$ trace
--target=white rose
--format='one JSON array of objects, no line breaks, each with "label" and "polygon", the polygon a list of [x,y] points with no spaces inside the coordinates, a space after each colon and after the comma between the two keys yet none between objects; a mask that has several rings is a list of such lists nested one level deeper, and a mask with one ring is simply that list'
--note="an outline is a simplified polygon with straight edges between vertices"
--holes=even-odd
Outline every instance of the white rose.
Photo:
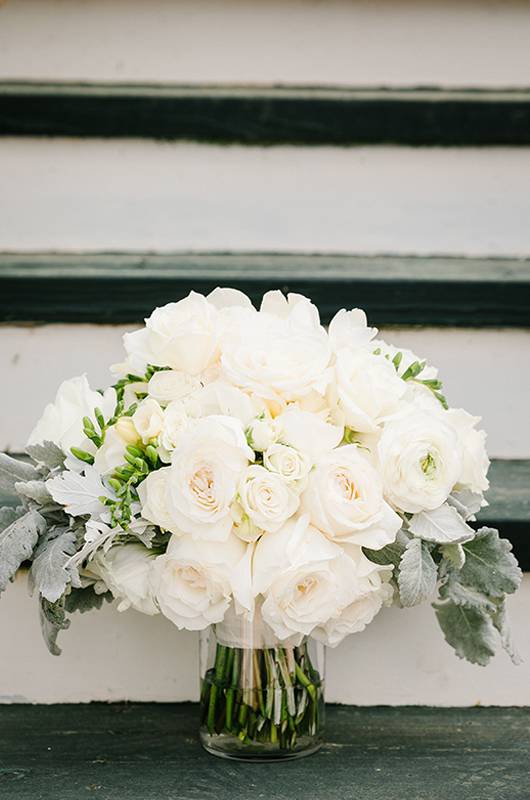
[{"label": "white rose", "polygon": [[342,426],[331,424],[322,415],[302,410],[296,406],[290,406],[275,419],[275,428],[277,432],[277,441],[290,446],[302,453],[306,454],[309,460],[313,463],[323,454],[339,445],[343,437],[344,430]]},{"label": "white rose", "polygon": [[447,413],[447,417],[451,426],[455,429],[463,449],[463,460],[462,471],[458,479],[459,486],[468,488],[475,493],[481,493],[487,490],[489,486],[487,475],[490,463],[485,447],[486,437],[485,431],[476,429],[476,425],[481,421],[481,417],[474,417],[462,409],[450,409]]},{"label": "white rose", "polygon": [[272,473],[260,465],[251,465],[246,471],[239,484],[239,494],[240,502],[246,514],[257,527],[269,533],[278,530],[290,516],[296,512],[299,504],[299,496],[278,474]]},{"label": "white rose", "polygon": [[172,401],[184,399],[192,393],[201,388],[201,382],[197,377],[181,371],[171,370],[162,370],[154,373],[149,382],[147,388],[148,395],[162,405],[166,405]]},{"label": "white rose", "polygon": [[353,564],[342,548],[327,540],[322,534],[309,524],[307,515],[294,520],[290,520],[278,531],[262,537],[255,546],[253,561],[253,587],[255,595],[262,594],[265,598],[261,609],[263,618],[280,639],[284,640],[296,633],[308,635],[317,627],[325,624],[330,618],[338,616],[354,599],[356,590]]},{"label": "white rose", "polygon": [[164,463],[169,463],[171,459],[171,454],[178,444],[184,431],[188,430],[192,423],[186,411],[186,408],[183,402],[178,400],[170,402],[164,411],[163,426],[162,430],[159,436],[159,445],[158,450],[159,456]]},{"label": "white rose", "polygon": [[356,347],[366,345],[377,335],[377,328],[372,328],[367,326],[367,317],[363,310],[357,308],[347,311],[343,308],[337,312],[331,321],[328,330],[330,340],[332,347],[335,352],[343,348]]},{"label": "white rose", "polygon": [[386,424],[377,447],[385,496],[394,507],[402,511],[412,513],[435,509],[444,503],[462,474],[462,450],[459,438],[451,424],[447,412],[414,408]]},{"label": "white rose", "polygon": [[121,611],[132,608],[145,614],[153,615],[159,613],[151,590],[150,575],[156,556],[153,552],[140,544],[133,543],[111,547],[105,554],[100,549],[88,564],[90,572],[99,577],[105,584],[114,597],[119,600],[118,610]]},{"label": "white rose", "polygon": [[347,552],[354,564],[355,574],[356,596],[338,617],[331,618],[323,625],[313,631],[312,635],[331,647],[337,646],[346,636],[363,630],[379,612],[384,605],[390,605],[393,598],[393,588],[389,582],[392,574],[392,570],[372,563],[363,554],[361,548],[348,548]]},{"label": "white rose", "polygon": [[290,295],[288,300],[269,297],[270,293],[264,299],[260,313],[246,312],[238,314],[223,339],[221,362],[224,375],[231,383],[260,398],[275,401],[291,401],[305,396],[314,391],[323,395],[331,377],[329,366],[331,351],[327,334],[319,323],[317,310],[306,298]]},{"label": "white rose", "polygon": [[156,308],[147,320],[145,328],[124,335],[124,345],[130,362],[134,364],[166,366],[192,374],[197,375],[209,367],[218,355],[219,326],[217,309],[200,294],[191,292],[187,297],[175,303],[170,303],[162,307]]},{"label": "white rose", "polygon": [[195,541],[189,537],[172,538],[166,553],[156,559],[152,574],[152,584],[159,608],[177,627],[192,630],[200,630],[222,620],[233,598],[238,608],[252,610],[250,571],[250,548],[235,536],[231,536],[223,543]]},{"label": "white rose", "polygon": [[247,444],[242,424],[233,418],[220,415],[214,415],[200,420],[188,431],[184,432],[178,446],[173,452],[169,484],[170,502],[170,513],[175,524],[179,529],[197,538],[221,541],[228,538],[232,526],[231,507],[236,495],[239,479],[254,454]]},{"label": "white rose", "polygon": [[322,458],[311,473],[301,501],[303,511],[309,514],[311,522],[331,539],[339,543],[349,542],[375,549],[379,549],[394,541],[403,522],[384,500],[381,479],[365,454],[355,445],[346,445],[337,448]]},{"label": "white rose", "polygon": [[60,446],[63,451],[68,453],[71,447],[84,445],[85,437],[83,430],[83,417],[87,416],[91,418],[97,430],[98,428],[93,409],[99,408],[106,419],[113,414],[116,403],[116,394],[114,389],[108,389],[103,395],[90,389],[86,375],[82,375],[65,381],[60,385],[54,402],[47,405],[41,418],[29,436],[28,445],[50,441]]},{"label": "white rose", "polygon": [[149,398],[142,402],[132,416],[132,421],[140,437],[145,444],[160,434],[164,425],[164,412],[156,400]]},{"label": "white rose", "polygon": [[337,353],[335,367],[336,383],[330,388],[330,399],[335,402],[343,413],[345,424],[356,431],[363,432],[375,432],[387,416],[396,412],[400,399],[406,391],[406,384],[398,376],[393,365],[382,356],[378,356],[360,348],[358,349],[342,349]]},{"label": "white rose", "polygon": [[263,464],[269,470],[276,473],[288,482],[302,483],[306,478],[312,467],[312,462],[307,455],[288,445],[279,443],[271,444],[263,454]]},{"label": "white rose", "polygon": [[163,529],[179,535],[181,531],[171,514],[169,495],[169,483],[171,471],[168,466],[149,473],[145,479],[139,484],[137,489],[141,507],[141,514],[144,519]]}]

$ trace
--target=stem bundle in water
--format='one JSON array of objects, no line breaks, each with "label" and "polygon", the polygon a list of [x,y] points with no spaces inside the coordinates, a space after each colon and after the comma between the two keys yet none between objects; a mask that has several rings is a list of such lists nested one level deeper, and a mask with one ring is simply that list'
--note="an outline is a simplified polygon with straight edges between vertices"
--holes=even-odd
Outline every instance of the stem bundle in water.
[{"label": "stem bundle in water", "polygon": [[201,726],[212,742],[218,738],[236,740],[243,745],[255,745],[261,750],[293,751],[309,737],[319,737],[322,729],[324,705],[322,680],[318,672],[312,665],[306,642],[298,647],[275,647],[259,649],[245,649],[230,647],[217,643],[214,664],[205,674],[201,689]]}]

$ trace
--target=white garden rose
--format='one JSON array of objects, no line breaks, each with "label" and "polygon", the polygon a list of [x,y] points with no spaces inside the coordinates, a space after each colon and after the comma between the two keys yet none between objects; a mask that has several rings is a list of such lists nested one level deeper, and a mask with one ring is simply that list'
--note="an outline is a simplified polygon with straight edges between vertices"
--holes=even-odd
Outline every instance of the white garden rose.
[{"label": "white garden rose", "polygon": [[336,617],[354,600],[356,589],[352,562],[341,547],[331,542],[309,524],[307,515],[288,521],[282,528],[261,538],[256,545],[253,561],[253,593],[264,595],[264,600],[261,611],[264,620],[274,631],[280,640],[284,640],[297,633],[308,635],[317,627],[324,625],[331,617]]},{"label": "white garden rose", "polygon": [[311,473],[301,500],[302,510],[308,514],[312,524],[318,528],[329,538],[339,543],[348,542],[374,549],[379,549],[394,541],[403,521],[384,500],[382,482],[376,470],[365,453],[355,445],[345,445],[332,451],[321,459]]},{"label": "white garden rose", "polygon": [[134,365],[140,364],[147,365],[164,366],[193,375],[198,375],[210,366],[218,356],[219,324],[217,309],[201,295],[192,291],[185,299],[155,309],[151,315],[145,322],[145,328],[124,335],[124,344],[130,362]]},{"label": "white garden rose", "polygon": [[173,533],[178,535],[182,533],[171,513],[169,486],[171,471],[169,467],[163,467],[148,474],[146,478],[140,483],[137,489],[140,501],[142,517],[149,522]]},{"label": "white garden rose", "polygon": [[451,409],[446,413],[449,422],[456,432],[462,447],[463,458],[462,471],[458,479],[458,487],[464,487],[477,494],[486,491],[490,485],[487,476],[490,463],[485,447],[486,433],[482,430],[477,430],[476,427],[481,420],[480,416],[475,418],[463,409]]},{"label": "white garden rose", "polygon": [[163,614],[179,628],[190,630],[201,630],[222,620],[233,600],[239,609],[251,610],[253,603],[251,590],[250,561],[251,550],[234,535],[223,542],[203,542],[187,537],[171,539],[166,553],[156,559],[152,574],[152,586],[159,607]]},{"label": "white garden rose", "polygon": [[363,310],[357,308],[348,311],[344,309],[339,310],[335,315],[331,321],[328,330],[329,337],[333,350],[336,352],[344,348],[349,348],[367,345],[377,334],[377,328],[372,328],[367,326],[367,317]]},{"label": "white garden rose", "polygon": [[361,548],[351,547],[347,548],[347,553],[354,565],[355,577],[356,595],[349,605],[344,608],[338,617],[332,617],[323,625],[313,631],[312,636],[331,647],[335,647],[348,635],[363,631],[384,606],[392,604],[393,594],[393,586],[389,583],[393,569],[372,563],[364,555]]},{"label": "white garden rose", "polygon": [[242,507],[250,519],[256,526],[264,531],[271,532],[278,530],[290,516],[295,513],[299,505],[299,497],[296,491],[278,474],[271,472],[259,465],[250,465],[242,477],[239,484],[239,499]]},{"label": "white garden rose", "polygon": [[164,411],[155,399],[149,398],[140,403],[139,407],[132,416],[132,421],[138,433],[144,444],[146,444],[160,434],[164,425]]},{"label": "white garden rose", "polygon": [[113,414],[116,403],[116,394],[114,389],[108,389],[104,394],[91,390],[85,374],[65,381],[59,387],[54,402],[47,405],[41,418],[29,436],[28,445],[51,441],[58,445],[67,454],[71,447],[81,447],[85,442],[85,436],[83,432],[83,417],[88,416],[97,428],[94,412],[94,408],[99,408],[106,419]]},{"label": "white garden rose", "polygon": [[395,413],[399,406],[399,402],[406,390],[406,385],[397,374],[393,364],[382,356],[374,355],[362,348],[352,349],[343,348],[336,353],[335,374],[336,380],[330,391],[330,400],[337,403],[344,416],[345,425],[356,431],[369,433],[377,431],[387,417]]},{"label": "white garden rose", "polygon": [[409,411],[386,423],[377,447],[385,496],[392,506],[401,511],[411,513],[435,509],[444,503],[462,474],[463,463],[461,442],[446,411],[419,409],[412,407]]},{"label": "white garden rose", "polygon": [[176,526],[182,531],[190,534],[195,538],[221,541],[228,538],[232,526],[231,507],[236,495],[240,477],[254,454],[247,444],[243,428],[239,421],[231,417],[220,415],[213,415],[197,421],[189,431],[184,432],[177,448],[173,451],[169,480],[169,512]]},{"label": "white garden rose", "polygon": [[172,401],[178,400],[182,400],[194,392],[201,388],[202,384],[198,378],[185,372],[174,370],[161,370],[154,373],[148,383],[147,389],[148,395],[162,405],[166,405]]},{"label": "white garden rose", "polygon": [[238,315],[223,339],[221,361],[222,370],[227,380],[247,392],[261,398],[279,403],[296,400],[315,391],[321,395],[325,393],[331,374],[329,367],[331,350],[327,334],[319,323],[317,310],[308,300],[297,295],[289,295],[287,300],[279,293],[270,293],[264,297],[261,313],[248,312]]},{"label": "white garden rose", "polygon": [[89,563],[89,571],[101,580],[116,599],[120,601],[118,605],[118,612],[132,608],[145,614],[152,615],[159,613],[152,594],[150,576],[156,554],[141,544],[133,543],[111,547],[106,553],[99,549]]},{"label": "white garden rose", "polygon": [[266,468],[272,472],[276,473],[285,481],[300,485],[304,482],[312,467],[312,462],[307,455],[288,445],[278,443],[270,445],[263,454],[263,463]]}]

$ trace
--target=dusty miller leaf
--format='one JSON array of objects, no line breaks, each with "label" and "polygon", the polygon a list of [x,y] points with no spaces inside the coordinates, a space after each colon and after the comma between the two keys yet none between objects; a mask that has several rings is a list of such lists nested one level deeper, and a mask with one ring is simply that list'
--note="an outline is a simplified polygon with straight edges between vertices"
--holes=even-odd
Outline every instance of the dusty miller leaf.
[{"label": "dusty miller leaf", "polygon": [[434,561],[429,551],[420,539],[411,539],[402,555],[399,566],[398,582],[401,604],[406,607],[414,606],[431,597],[435,593],[437,577],[437,569]]},{"label": "dusty miller leaf", "polygon": [[457,576],[450,578],[440,589],[440,597],[444,600],[449,600],[458,605],[462,605],[478,609],[491,614],[496,611],[496,606],[494,602],[483,593],[469,587],[462,585],[459,581]]},{"label": "dusty miller leaf", "polygon": [[66,616],[64,602],[64,598],[54,603],[50,603],[47,599],[40,597],[39,613],[42,635],[49,651],[53,655],[60,655],[61,651],[57,644],[57,638],[60,631],[69,628],[70,622]]},{"label": "dusty miller leaf", "polygon": [[40,444],[33,444],[26,447],[26,453],[37,463],[46,467],[50,470],[63,466],[66,456],[64,452],[54,443],[50,441],[46,441]]},{"label": "dusty miller leaf", "polygon": [[54,503],[53,499],[46,487],[44,481],[32,481],[25,482],[17,482],[15,485],[16,492],[21,497],[25,497],[33,501],[41,506],[46,506]]},{"label": "dusty miller leaf", "polygon": [[498,532],[494,529],[483,527],[478,531],[474,540],[463,545],[466,557],[466,561],[459,574],[461,583],[477,589],[490,596],[500,598],[506,593],[513,593],[518,587],[522,578],[522,574],[515,558],[511,552],[512,546],[509,541],[500,538]]},{"label": "dusty miller leaf", "polygon": [[495,611],[491,616],[493,624],[500,634],[502,647],[509,656],[513,664],[517,666],[521,664],[523,660],[514,643],[511,632],[504,601],[502,601],[497,606]]},{"label": "dusty miller leaf", "polygon": [[434,605],[437,618],[447,643],[454,649],[457,656],[470,662],[483,666],[487,665],[490,659],[495,653],[496,636],[494,627],[489,615],[478,608],[456,604],[449,601]]},{"label": "dusty miller leaf", "polygon": [[409,522],[409,529],[416,536],[427,541],[441,544],[460,543],[470,540],[474,536],[475,532],[462,518],[456,509],[445,503],[435,510],[422,512],[413,515]]},{"label": "dusty miller leaf", "polygon": [[39,538],[46,531],[46,520],[35,510],[30,510],[11,522],[5,529],[0,532],[0,592],[2,592],[13,577],[23,561],[31,557],[34,548]]},{"label": "dusty miller leaf", "polygon": [[65,598],[65,608],[68,613],[73,613],[77,611],[84,613],[94,609],[100,609],[104,602],[112,602],[113,598],[111,592],[106,592],[98,594],[94,590],[93,586],[89,586],[85,588],[74,588]]},{"label": "dusty miller leaf", "polygon": [[79,580],[76,567],[67,566],[67,560],[77,551],[77,535],[75,531],[68,528],[51,528],[47,536],[42,540],[35,552],[30,574],[30,580],[32,584],[45,599],[52,603],[56,602],[63,594],[68,583],[74,583]]},{"label": "dusty miller leaf", "polygon": [[465,520],[472,518],[475,514],[479,512],[482,506],[483,500],[482,495],[478,493],[474,493],[467,489],[465,490],[453,492],[447,499],[447,503],[456,509]]},{"label": "dusty miller leaf", "polygon": [[379,565],[392,565],[397,568],[410,538],[400,530],[395,542],[389,544],[378,550],[374,550],[364,547],[362,548],[364,553],[370,561]]},{"label": "dusty miller leaf", "polygon": [[457,543],[458,544],[450,544],[441,546],[440,551],[442,555],[451,565],[457,569],[461,569],[465,562],[465,552],[462,547],[462,545]]},{"label": "dusty miller leaf", "polygon": [[4,453],[0,453],[0,491],[12,495],[16,495],[15,483],[20,482],[25,482],[39,479],[39,474],[36,468],[26,462],[11,457]]}]

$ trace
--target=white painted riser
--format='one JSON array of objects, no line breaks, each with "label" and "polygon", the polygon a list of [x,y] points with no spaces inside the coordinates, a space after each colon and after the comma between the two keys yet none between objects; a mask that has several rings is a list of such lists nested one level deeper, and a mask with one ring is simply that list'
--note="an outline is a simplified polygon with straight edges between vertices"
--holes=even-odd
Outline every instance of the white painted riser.
[{"label": "white painted riser", "polygon": [[530,148],[463,148],[459,149],[388,147],[228,147],[129,140],[121,141],[4,138],[0,142],[0,250],[233,250],[481,255],[527,256],[530,252]]}]

